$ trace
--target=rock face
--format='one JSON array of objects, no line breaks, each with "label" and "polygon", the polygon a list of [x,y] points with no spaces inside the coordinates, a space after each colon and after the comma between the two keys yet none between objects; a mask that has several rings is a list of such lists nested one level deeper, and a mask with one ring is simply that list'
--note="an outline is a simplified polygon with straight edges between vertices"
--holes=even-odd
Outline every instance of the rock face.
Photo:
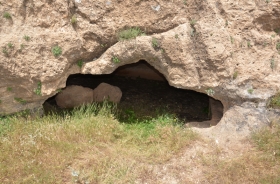
[{"label": "rock face", "polygon": [[[78,73],[95,75],[112,73],[120,66],[145,60],[166,77],[169,84],[178,88],[189,89],[208,94],[223,103],[225,112],[233,107],[241,105],[246,102],[252,102],[257,107],[264,107],[269,97],[277,93],[280,88],[280,69],[279,65],[280,53],[280,1],[271,1],[201,0],[179,0],[169,1],[137,0],[133,1],[125,0],[98,0],[94,1],[88,0],[31,0],[25,1],[17,0],[1,1],[0,12],[4,14],[0,16],[0,46],[2,51],[0,55],[0,115],[7,114],[27,109],[39,108],[46,99],[56,94],[57,90],[65,87],[67,77],[71,74]],[[138,27],[145,32],[147,36],[139,36],[134,39],[125,41],[118,41],[117,33],[129,27]],[[81,68],[76,64],[81,60],[85,61]],[[113,58],[117,58],[119,62],[113,62]]]},{"label": "rock face", "polygon": [[115,103],[119,103],[121,99],[122,95],[122,93],[119,87],[113,86],[109,84],[105,83],[100,83],[93,91],[93,101],[96,102],[101,102],[105,100],[107,100]]},{"label": "rock face", "polygon": [[57,104],[60,108],[72,108],[83,105],[84,104],[89,104],[93,102],[93,90],[89,88],[86,88],[81,86],[71,85],[73,86],[68,86],[61,92],[57,95],[55,99]]}]

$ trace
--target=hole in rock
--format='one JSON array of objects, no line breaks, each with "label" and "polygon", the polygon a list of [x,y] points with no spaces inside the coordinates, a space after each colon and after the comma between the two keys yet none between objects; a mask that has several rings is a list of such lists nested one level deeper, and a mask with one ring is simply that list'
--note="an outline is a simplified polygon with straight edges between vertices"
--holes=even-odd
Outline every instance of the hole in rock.
[{"label": "hole in rock", "polygon": [[[115,70],[112,74],[96,75],[86,74],[88,75],[78,74],[70,75],[67,80],[66,86],[76,85],[94,89],[101,83],[105,83],[119,87],[122,93],[121,99],[117,106],[117,117],[122,122],[150,119],[158,116],[167,114],[176,116],[182,123],[186,123],[191,122],[190,125],[200,127],[207,127],[218,124],[223,115],[223,106],[221,102],[210,97],[205,94],[190,90],[180,89],[170,86],[164,76],[145,61],[142,60],[137,63],[122,66]],[[51,109],[62,110],[58,107],[54,96],[47,100],[44,105],[46,111]],[[79,93],[73,94],[74,97],[80,95]]]}]

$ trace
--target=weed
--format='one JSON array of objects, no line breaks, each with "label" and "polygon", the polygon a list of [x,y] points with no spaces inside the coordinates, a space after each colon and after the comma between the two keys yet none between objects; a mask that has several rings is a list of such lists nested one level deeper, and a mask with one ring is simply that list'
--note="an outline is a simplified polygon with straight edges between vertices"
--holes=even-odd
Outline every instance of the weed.
[{"label": "weed", "polygon": [[270,66],[272,70],[274,70],[276,66],[276,61],[272,58],[270,61]]},{"label": "weed", "polygon": [[277,35],[273,34],[271,36],[272,38],[276,38],[274,37]]},{"label": "weed", "polygon": [[59,93],[63,90],[61,89],[60,89],[55,90]]},{"label": "weed", "polygon": [[178,39],[179,37],[179,35],[177,34],[175,34],[175,38]]},{"label": "weed", "polygon": [[160,47],[158,40],[156,38],[152,38],[152,42],[150,43],[152,43],[152,47],[155,49],[159,49]]},{"label": "weed", "polygon": [[70,22],[71,20],[71,24],[73,24],[73,25],[77,23],[77,17],[78,16],[74,15],[72,16]]},{"label": "weed", "polygon": [[237,77],[238,76],[238,72],[236,70],[233,75],[233,77],[234,81]]},{"label": "weed", "polygon": [[9,56],[9,53],[6,47],[3,47],[2,49],[2,53],[3,52],[5,56]]},{"label": "weed", "polygon": [[42,83],[40,82],[37,83],[37,87],[38,88],[34,89],[34,93],[41,96],[41,93]]},{"label": "weed", "polygon": [[57,46],[54,46],[51,50],[54,56],[57,57],[62,54],[62,50],[61,47]]},{"label": "weed", "polygon": [[268,4],[271,0],[266,0],[264,1]]},{"label": "weed", "polygon": [[231,35],[230,37],[230,40],[232,44],[234,43],[234,39]]},{"label": "weed", "polygon": [[247,41],[247,47],[250,48],[251,46],[251,45],[250,41]]},{"label": "weed", "polygon": [[215,92],[213,89],[209,88],[205,90],[208,96],[212,96],[216,93]]},{"label": "weed", "polygon": [[9,12],[4,12],[3,17],[7,19],[11,19],[12,18]]},{"label": "weed", "polygon": [[269,107],[276,108],[280,109],[280,92],[279,92],[274,96],[272,97],[269,103]]},{"label": "weed", "polygon": [[254,90],[252,89],[254,88],[251,88],[246,91],[250,94],[252,94]]},{"label": "weed", "polygon": [[134,28],[130,28],[125,30],[120,31],[118,34],[118,40],[121,41],[133,39],[137,37],[138,36],[146,35],[145,34],[140,28],[136,27]]},{"label": "weed", "polygon": [[25,99],[24,101],[24,99],[15,97],[14,100],[24,105],[27,103]]},{"label": "weed", "polygon": [[113,56],[112,58],[112,62],[116,63],[120,63],[120,61],[118,57],[117,56]]},{"label": "weed", "polygon": [[26,35],[23,37],[25,41],[30,41],[31,38],[29,38],[31,37]]},{"label": "weed", "polygon": [[7,91],[12,91],[12,88],[11,87],[7,87]]},{"label": "weed", "polygon": [[25,46],[24,44],[20,44],[20,50],[23,50]]},{"label": "weed", "polygon": [[83,64],[83,60],[78,60],[77,64],[78,66],[78,67],[82,68]]},{"label": "weed", "polygon": [[280,50],[280,43],[279,41],[276,45],[276,48],[279,52]]},{"label": "weed", "polygon": [[192,27],[196,24],[196,20],[192,19],[190,22],[190,24]]},{"label": "weed", "polygon": [[7,45],[11,50],[12,48],[13,50],[14,46],[13,44],[9,42]]},{"label": "weed", "polygon": [[187,5],[187,0],[183,0],[184,5]]}]

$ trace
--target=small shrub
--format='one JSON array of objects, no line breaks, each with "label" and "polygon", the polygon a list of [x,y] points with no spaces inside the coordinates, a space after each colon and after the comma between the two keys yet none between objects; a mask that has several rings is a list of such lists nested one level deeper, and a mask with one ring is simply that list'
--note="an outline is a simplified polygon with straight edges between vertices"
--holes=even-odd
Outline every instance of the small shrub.
[{"label": "small shrub", "polygon": [[139,28],[137,27],[135,28],[130,28],[122,31],[118,33],[118,40],[121,41],[132,39],[136,38],[137,36],[141,36],[146,34]]},{"label": "small shrub", "polygon": [[5,56],[9,56],[9,53],[6,47],[3,47],[2,52],[3,52]]},{"label": "small shrub", "polygon": [[24,105],[25,104],[27,103],[26,100],[21,99],[23,98],[19,98],[15,97],[14,100]]},{"label": "small shrub", "polygon": [[73,25],[77,23],[77,16],[75,15],[74,14],[71,18],[71,24],[73,24]]},{"label": "small shrub", "polygon": [[233,77],[234,81],[237,77],[238,76],[238,72],[236,70],[233,75]]},{"label": "small shrub", "polygon": [[251,45],[250,41],[247,41],[247,47],[250,48],[251,46]]},{"label": "small shrub", "polygon": [[192,19],[190,22],[190,25],[193,26],[196,24],[196,20]]},{"label": "small shrub", "polygon": [[62,50],[61,47],[57,46],[54,46],[51,50],[54,56],[57,57],[62,54]]},{"label": "small shrub", "polygon": [[7,19],[11,19],[11,16],[9,12],[4,12],[3,17]]},{"label": "small shrub", "polygon": [[11,87],[7,87],[7,91],[12,91],[12,88]]},{"label": "small shrub", "polygon": [[205,90],[208,96],[212,96],[216,93],[215,92],[213,89],[209,88]]},{"label": "small shrub", "polygon": [[276,44],[276,48],[279,52],[280,51],[280,42]]},{"label": "small shrub", "polygon": [[155,49],[159,49],[160,47],[158,40],[156,38],[152,38],[152,47]]},{"label": "small shrub", "polygon": [[23,37],[25,41],[30,41],[31,38],[29,38],[31,37],[26,35]]},{"label": "small shrub", "polygon": [[41,82],[38,82],[37,85],[37,87],[34,91],[35,94],[40,95],[41,95],[41,90],[42,86]]},{"label": "small shrub", "polygon": [[273,59],[271,59],[270,62],[270,66],[273,71],[276,66],[276,61]]},{"label": "small shrub", "polygon": [[246,91],[250,94],[252,94],[254,90],[251,88]]},{"label": "small shrub", "polygon": [[280,92],[279,92],[274,96],[272,97],[270,101],[269,106],[273,108],[277,108],[280,109]]},{"label": "small shrub", "polygon": [[79,60],[77,63],[78,67],[82,68],[83,62],[83,60]]},{"label": "small shrub", "polygon": [[175,38],[178,39],[179,37],[179,35],[177,34],[175,34]]},{"label": "small shrub", "polygon": [[112,62],[116,63],[120,63],[120,61],[117,56],[113,56],[112,58]]},{"label": "small shrub", "polygon": [[7,45],[11,50],[12,48],[13,50],[14,46],[13,44],[9,42]]}]

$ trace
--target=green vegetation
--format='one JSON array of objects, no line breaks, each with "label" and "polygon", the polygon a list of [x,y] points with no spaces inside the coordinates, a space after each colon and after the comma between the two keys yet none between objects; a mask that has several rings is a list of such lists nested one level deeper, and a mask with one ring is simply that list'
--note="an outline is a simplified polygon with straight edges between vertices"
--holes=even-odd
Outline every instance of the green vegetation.
[{"label": "green vegetation", "polygon": [[272,70],[274,70],[276,66],[276,61],[272,58],[270,61],[270,66]]},{"label": "green vegetation", "polygon": [[6,47],[3,47],[2,49],[2,53],[3,52],[5,56],[9,56],[9,53]]},{"label": "green vegetation", "polygon": [[113,56],[112,58],[112,62],[116,63],[120,63],[120,61],[118,57],[117,56]]},{"label": "green vegetation", "polygon": [[84,60],[78,60],[77,62],[77,66],[81,68],[82,68],[84,62],[82,61]]},{"label": "green vegetation", "polygon": [[196,24],[196,20],[192,19],[190,22],[190,24],[192,27]]},{"label": "green vegetation", "polygon": [[62,50],[61,47],[58,46],[54,46],[51,50],[54,56],[57,57],[61,55],[62,54]]},{"label": "green vegetation", "polygon": [[251,88],[246,91],[250,94],[252,94],[254,90],[252,89],[254,88]]},{"label": "green vegetation", "polygon": [[238,76],[238,72],[236,70],[233,75],[233,77],[234,81],[237,77]]},{"label": "green vegetation", "polygon": [[179,35],[177,34],[175,34],[175,38],[178,39],[179,37]]},{"label": "green vegetation", "polygon": [[156,38],[152,38],[152,47],[155,49],[160,49],[160,45],[157,39]]},{"label": "green vegetation", "polygon": [[216,93],[215,92],[213,89],[209,88],[205,90],[208,96],[212,96]]},{"label": "green vegetation", "polygon": [[13,49],[14,47],[14,45],[13,44],[9,42],[8,45],[7,43],[8,48]]},{"label": "green vegetation", "polygon": [[7,91],[12,91],[12,88],[11,87],[7,87]]},{"label": "green vegetation", "polygon": [[35,94],[40,95],[41,95],[41,92],[42,84],[43,83],[39,82],[37,83],[37,87],[34,91]]},{"label": "green vegetation", "polygon": [[280,51],[280,42],[276,44],[276,48],[279,52]]},{"label": "green vegetation", "polygon": [[280,109],[280,93],[279,91],[276,95],[271,98],[269,105],[269,107],[276,108]]},{"label": "green vegetation", "polygon": [[71,24],[73,24],[73,25],[77,23],[77,16],[75,15],[74,14],[71,18]]},{"label": "green vegetation", "polygon": [[137,37],[138,36],[142,36],[146,34],[139,28],[137,27],[133,28],[131,28],[123,30],[118,33],[118,40],[121,41],[133,39]]},{"label": "green vegetation", "polygon": [[232,44],[234,43],[234,39],[231,35],[230,37],[230,40]]},{"label": "green vegetation", "polygon": [[251,45],[250,41],[247,41],[247,47],[250,48],[251,46]]},{"label": "green vegetation", "polygon": [[48,183],[134,183],[138,180],[147,176],[148,166],[158,164],[164,163],[178,155],[182,151],[196,140],[198,139],[198,135],[191,130],[176,123],[175,118],[166,114],[146,121],[140,122],[122,123],[117,121],[114,114],[114,105],[105,103],[99,105],[95,104],[90,106],[78,108],[61,116],[57,115],[44,116],[43,118],[35,118],[12,116],[4,118],[0,121],[0,143],[1,147],[0,162],[5,164],[0,164],[0,181],[11,183]]},{"label": "green vegetation", "polygon": [[29,38],[31,37],[26,35],[23,37],[25,41],[30,41],[31,38]]},{"label": "green vegetation", "polygon": [[7,19],[11,19],[12,18],[9,12],[4,12],[3,17]]},{"label": "green vegetation", "polygon": [[24,105],[25,104],[27,103],[25,99],[24,101],[24,99],[15,97],[14,100]]}]

